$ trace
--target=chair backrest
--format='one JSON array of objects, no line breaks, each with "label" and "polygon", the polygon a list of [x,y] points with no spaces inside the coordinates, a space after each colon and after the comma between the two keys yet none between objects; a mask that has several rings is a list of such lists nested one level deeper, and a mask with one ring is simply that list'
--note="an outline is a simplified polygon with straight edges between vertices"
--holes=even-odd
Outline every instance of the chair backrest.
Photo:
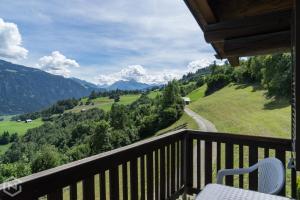
[{"label": "chair backrest", "polygon": [[260,160],[258,163],[258,191],[261,192],[271,194],[278,194],[282,189],[284,185],[285,181],[285,170],[283,165],[281,161],[276,158],[265,158],[267,159]]}]

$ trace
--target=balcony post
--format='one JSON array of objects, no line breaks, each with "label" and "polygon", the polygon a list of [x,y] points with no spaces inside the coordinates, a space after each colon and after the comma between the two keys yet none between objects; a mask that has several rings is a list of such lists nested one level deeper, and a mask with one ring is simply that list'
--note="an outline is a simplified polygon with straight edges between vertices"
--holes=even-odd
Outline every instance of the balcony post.
[{"label": "balcony post", "polygon": [[293,52],[292,50],[293,56],[293,86],[292,103],[292,134],[294,135],[294,139],[295,139],[294,143],[296,146],[296,167],[297,171],[300,171],[300,131],[296,128],[298,127],[296,126],[300,124],[300,117],[297,118],[297,115],[300,115],[300,107],[296,105],[300,94],[300,80],[298,80],[300,76],[299,64],[300,60],[299,42],[300,40],[297,40],[296,36],[299,35],[299,28],[300,30],[299,22],[297,19],[297,15],[299,15],[299,6],[299,2],[295,0],[294,1],[294,6],[292,24],[292,46]]},{"label": "balcony post", "polygon": [[183,175],[185,191],[184,189],[184,199],[190,192],[190,191],[193,187],[193,141],[191,137],[189,136],[189,132],[186,132],[184,136],[184,158],[184,175]]}]

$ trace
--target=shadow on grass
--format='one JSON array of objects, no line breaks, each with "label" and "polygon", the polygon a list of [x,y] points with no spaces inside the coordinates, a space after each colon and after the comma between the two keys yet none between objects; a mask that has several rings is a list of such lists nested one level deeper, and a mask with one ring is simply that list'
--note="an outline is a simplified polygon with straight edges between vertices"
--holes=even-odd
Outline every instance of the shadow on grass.
[{"label": "shadow on grass", "polygon": [[290,106],[290,101],[288,99],[280,98],[273,98],[275,99],[271,99],[273,100],[265,104],[264,105],[264,109],[267,110],[271,110],[283,108]]},{"label": "shadow on grass", "polygon": [[255,84],[251,83],[245,84],[237,83],[233,83],[235,84],[231,84],[236,88],[234,89],[244,89],[248,87],[252,87],[252,91],[250,92],[254,92],[264,90],[264,89],[261,85],[257,83]]}]

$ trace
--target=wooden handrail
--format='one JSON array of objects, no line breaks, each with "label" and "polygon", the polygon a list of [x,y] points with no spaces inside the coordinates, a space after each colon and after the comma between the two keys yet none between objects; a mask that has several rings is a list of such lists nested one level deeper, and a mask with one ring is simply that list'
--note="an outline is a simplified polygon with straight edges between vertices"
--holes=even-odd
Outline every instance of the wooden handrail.
[{"label": "wooden handrail", "polygon": [[[202,189],[201,181],[201,177],[205,178],[205,184],[212,182],[213,178],[213,169],[216,165],[218,171],[220,169],[221,161],[225,161],[225,167],[232,167],[234,163],[234,152],[233,145],[239,145],[239,167],[243,166],[244,147],[249,147],[249,164],[257,162],[258,158],[258,149],[261,148],[265,151],[264,157],[269,156],[269,149],[274,149],[276,153],[276,157],[286,164],[286,152],[291,151],[291,141],[288,139],[272,138],[221,133],[211,133],[184,129],[147,139],[146,139],[130,145],[84,159],[25,177],[20,178],[22,190],[23,192],[13,198],[3,193],[7,184],[0,184],[0,199],[26,200],[37,199],[42,196],[48,195],[48,200],[56,199],[60,200],[62,196],[62,188],[70,185],[70,199],[76,199],[77,193],[77,182],[83,181],[83,200],[93,200],[95,191],[94,175],[100,174],[101,189],[100,189],[101,197],[105,196],[105,178],[104,174],[108,169],[111,187],[114,186],[113,194],[109,198],[118,200],[120,197],[118,181],[121,177],[119,173],[118,167],[122,165],[122,181],[126,183],[122,185],[122,189],[126,190],[123,194],[123,199],[128,199],[127,192],[127,187],[131,193],[131,199],[139,199],[139,194],[144,197],[153,198],[153,197],[162,199],[169,198],[173,199],[183,192],[189,193],[191,191],[196,192]],[[254,190],[257,186],[257,173],[249,177],[250,188]],[[295,173],[292,171],[291,185],[293,194],[295,193]],[[225,145],[226,153],[225,151],[226,159],[221,159],[221,144]],[[233,185],[233,179],[229,176],[226,180],[226,184]],[[214,158],[213,152],[216,152],[216,163],[213,165],[212,161]],[[240,176],[239,186],[243,187],[243,180]],[[193,188],[193,181],[196,177],[197,187]],[[204,173],[202,171],[200,162],[204,162]],[[198,174],[194,174],[193,167],[195,167]],[[195,166],[193,158],[196,158],[197,162]],[[206,158],[201,158],[201,151]],[[203,149],[201,140],[205,145]],[[127,182],[130,176],[130,183]],[[285,191],[281,192],[284,196]]]},{"label": "wooden handrail", "polygon": [[235,134],[222,133],[218,132],[218,133],[205,132],[201,132],[193,130],[187,130],[188,134],[193,138],[198,139],[211,141],[229,143],[236,144],[251,145],[255,144],[255,146],[272,148],[281,147],[287,150],[287,151],[291,151],[291,140],[289,139],[277,138],[268,137],[256,136],[245,135]]},{"label": "wooden handrail", "polygon": [[123,162],[129,161],[133,157],[138,157],[152,151],[154,149],[159,148],[170,143],[172,141],[182,139],[186,130],[184,129],[143,140],[127,146],[103,153],[70,163],[51,169],[27,176],[19,179],[22,183],[21,184],[23,192],[14,198],[7,196],[3,191],[8,184],[0,184],[0,200],[10,199],[20,199],[24,200],[29,198],[35,198],[50,193],[55,188],[62,188],[69,185],[74,182],[82,180],[87,177],[92,176],[111,167],[121,164]]}]

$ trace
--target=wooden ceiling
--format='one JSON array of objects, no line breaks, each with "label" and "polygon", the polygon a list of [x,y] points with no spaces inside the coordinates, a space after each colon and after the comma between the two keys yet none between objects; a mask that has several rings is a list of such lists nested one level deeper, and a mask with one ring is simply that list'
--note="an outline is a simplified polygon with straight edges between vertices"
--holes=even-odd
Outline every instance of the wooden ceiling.
[{"label": "wooden ceiling", "polygon": [[290,51],[291,47],[291,24],[293,4],[293,0],[185,0],[185,2],[203,31],[206,41],[212,44],[217,53],[216,57],[220,59],[228,59],[232,65],[239,65],[238,57],[257,55],[278,52],[283,52]]}]

